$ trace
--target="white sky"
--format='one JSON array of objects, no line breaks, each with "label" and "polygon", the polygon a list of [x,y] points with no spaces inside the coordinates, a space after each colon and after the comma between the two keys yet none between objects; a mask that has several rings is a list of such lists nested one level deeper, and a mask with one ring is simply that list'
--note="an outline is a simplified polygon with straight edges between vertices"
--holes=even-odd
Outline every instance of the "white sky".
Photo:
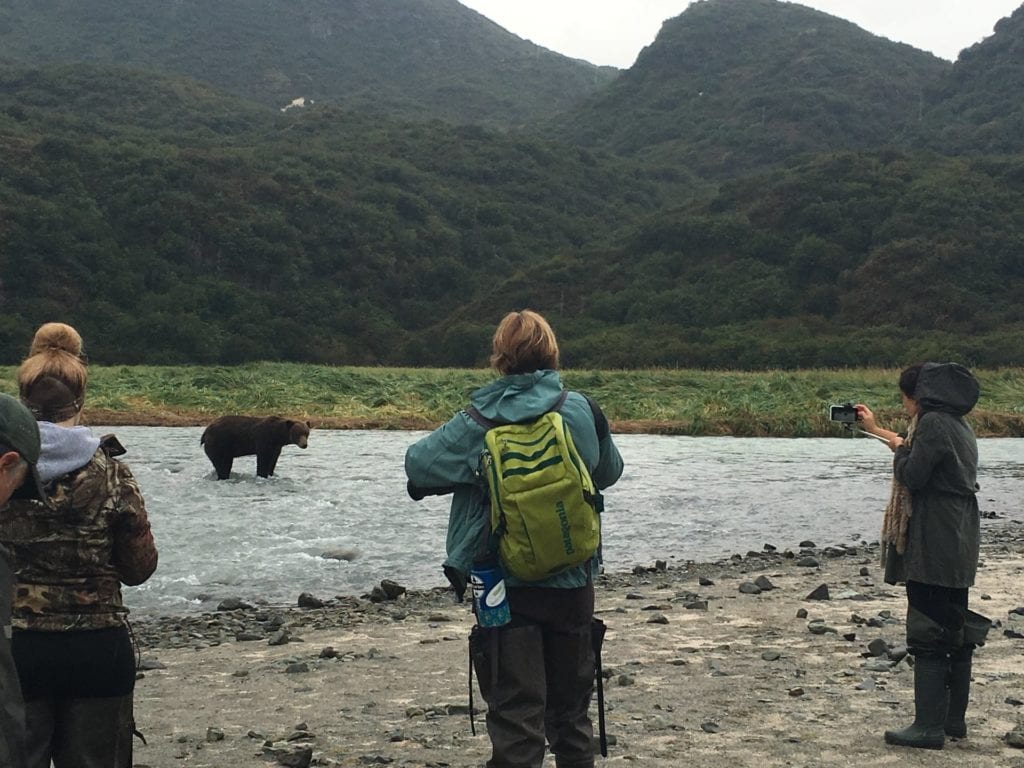
[{"label": "white sky", "polygon": [[[627,68],[632,65],[641,49],[654,40],[664,20],[677,16],[690,4],[689,0],[459,0],[464,5],[472,8],[518,36],[565,55],[598,64]],[[990,35],[996,22],[1020,6],[1023,0],[804,0],[800,4],[849,20],[871,33],[913,46],[952,61],[956,59],[959,51]]]}]

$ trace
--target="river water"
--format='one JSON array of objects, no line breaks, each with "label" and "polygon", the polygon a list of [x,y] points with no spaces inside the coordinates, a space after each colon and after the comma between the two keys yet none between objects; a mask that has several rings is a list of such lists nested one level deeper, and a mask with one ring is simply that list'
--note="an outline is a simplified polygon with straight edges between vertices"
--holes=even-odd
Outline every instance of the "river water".
[{"label": "river water", "polygon": [[[447,499],[435,497],[415,503],[405,495],[404,449],[425,432],[313,430],[307,450],[285,447],[273,478],[255,478],[255,457],[236,459],[230,480],[217,481],[199,443],[202,428],[96,427],[97,435],[114,430],[129,452],[125,457],[143,490],[160,553],[160,568],[144,586],[125,589],[125,600],[136,616],[210,610],[227,595],[293,605],[300,591],[323,598],[364,593],[386,577],[414,589],[446,584],[440,568],[447,520]],[[606,570],[617,571],[662,559],[672,563],[713,560],[771,545],[791,549],[807,538],[821,545],[875,540],[890,487],[891,452],[870,438],[782,439],[616,435],[627,468],[620,482],[605,492],[604,553]],[[983,511],[1024,520],[1020,501],[1024,464],[1024,439],[981,439],[980,505]],[[339,549],[359,550],[352,561],[321,558],[322,552]]]}]

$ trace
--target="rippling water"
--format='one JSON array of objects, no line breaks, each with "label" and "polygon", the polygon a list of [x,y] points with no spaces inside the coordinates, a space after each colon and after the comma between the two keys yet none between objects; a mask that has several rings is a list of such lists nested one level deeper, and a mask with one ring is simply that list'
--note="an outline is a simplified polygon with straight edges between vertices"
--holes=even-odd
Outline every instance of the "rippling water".
[{"label": "rippling water", "polygon": [[[135,615],[165,614],[207,609],[227,595],[291,604],[303,590],[322,597],[363,593],[386,577],[416,589],[446,584],[440,569],[447,518],[447,500],[435,497],[416,503],[406,497],[403,464],[405,447],[425,433],[374,431],[313,431],[308,450],[285,447],[274,478],[255,478],[255,457],[236,459],[231,479],[217,482],[199,443],[201,428],[120,427],[115,430],[129,452],[125,457],[143,489],[160,553],[160,569],[144,586],[125,589],[125,599]],[[604,552],[606,569],[624,570],[662,558],[674,562],[714,559],[772,544],[785,549],[809,538],[820,545],[876,539],[890,483],[891,453],[872,439],[777,439],[620,435],[615,437],[627,466],[621,481],[605,493]],[[1023,439],[981,439],[981,509],[1024,520],[1019,499],[1024,467]],[[361,555],[353,561],[323,559],[320,553],[337,548],[357,548]]]}]

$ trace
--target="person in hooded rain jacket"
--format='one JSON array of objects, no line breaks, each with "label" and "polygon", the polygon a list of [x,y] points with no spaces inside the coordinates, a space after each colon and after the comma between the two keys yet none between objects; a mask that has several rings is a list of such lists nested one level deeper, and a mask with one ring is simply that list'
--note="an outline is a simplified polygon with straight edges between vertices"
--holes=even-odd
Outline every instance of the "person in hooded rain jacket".
[{"label": "person in hooded rain jacket", "polygon": [[25,703],[27,768],[128,768],[132,765],[133,703],[135,656],[120,587],[145,582],[157,567],[157,553],[143,499],[129,468],[114,457],[125,452],[116,439],[95,437],[80,421],[87,379],[80,334],[67,324],[49,322],[40,327],[18,372],[20,398],[36,419],[42,441],[37,469],[47,500],[12,499],[0,520],[0,543],[10,555],[15,581],[12,615],[12,650]]},{"label": "person in hooded rain jacket", "polygon": [[[525,582],[505,573],[511,621],[506,626],[481,630],[487,637],[474,644],[473,660],[482,694],[488,706],[487,727],[493,750],[487,768],[541,768],[547,742],[559,768],[590,768],[594,765],[593,730],[588,711],[595,681],[595,658],[591,635],[594,609],[594,578],[598,566],[597,558],[538,582]],[[444,570],[460,598],[465,590],[469,571],[490,528],[490,514],[478,471],[486,429],[464,410],[407,450],[405,464],[411,497],[418,499],[429,493],[452,493]],[[536,419],[556,405],[564,392],[558,371],[559,353],[555,335],[544,318],[531,310],[507,313],[494,334],[491,362],[501,377],[471,394],[470,403],[483,418],[502,425]],[[601,409],[581,393],[568,392],[559,411],[598,489],[612,485],[622,474],[623,463]]]},{"label": "person in hooded rain jacket", "polygon": [[907,648],[914,657],[915,720],[908,728],[885,732],[885,741],[895,745],[941,749],[947,736],[962,739],[966,734],[966,716],[974,648],[983,643],[990,621],[968,609],[968,590],[974,583],[980,549],[980,514],[977,499],[978,449],[974,433],[963,417],[974,408],[980,393],[979,383],[965,367],[954,363],[923,363],[903,370],[899,383],[905,409],[911,420],[907,433],[901,434],[878,427],[871,409],[861,403],[855,406],[865,431],[884,438],[894,452],[892,497],[886,510],[881,542],[887,584],[905,582],[908,601],[907,622]]}]

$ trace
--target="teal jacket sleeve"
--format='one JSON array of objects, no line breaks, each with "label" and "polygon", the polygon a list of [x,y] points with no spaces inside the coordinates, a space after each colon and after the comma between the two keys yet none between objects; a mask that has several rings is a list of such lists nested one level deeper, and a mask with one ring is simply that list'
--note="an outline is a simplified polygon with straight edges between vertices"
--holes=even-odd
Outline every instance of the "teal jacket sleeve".
[{"label": "teal jacket sleeve", "polygon": [[405,459],[405,466],[410,496],[421,498],[426,495],[452,493],[457,485],[476,485],[481,439],[479,429],[465,412],[461,411],[446,423],[408,448]]},{"label": "teal jacket sleeve", "polygon": [[477,474],[482,446],[482,429],[464,412],[459,412],[448,422],[407,449],[405,464],[409,494],[415,499],[420,499],[427,495],[452,494],[446,540],[447,556],[442,566],[460,601],[466,587],[466,580],[473,561],[486,541],[490,528],[490,523],[482,485]]}]

